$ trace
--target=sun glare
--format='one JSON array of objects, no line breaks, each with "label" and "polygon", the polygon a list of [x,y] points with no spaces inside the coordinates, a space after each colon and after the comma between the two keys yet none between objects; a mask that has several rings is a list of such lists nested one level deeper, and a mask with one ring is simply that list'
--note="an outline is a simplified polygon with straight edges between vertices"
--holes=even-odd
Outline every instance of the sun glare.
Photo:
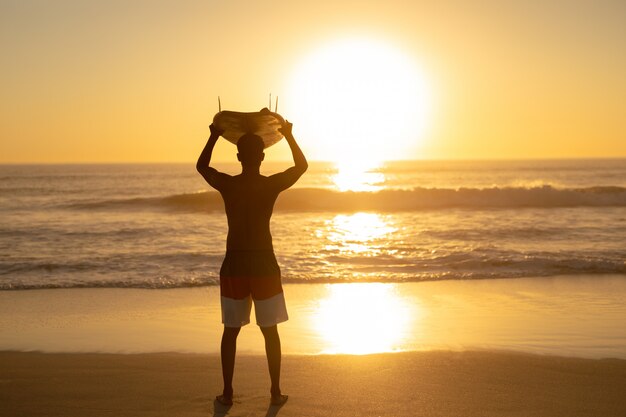
[{"label": "sun glare", "polygon": [[373,166],[389,159],[408,159],[416,156],[429,117],[430,107],[430,95],[428,82],[409,55],[381,41],[360,38],[337,41],[312,52],[296,69],[290,84],[287,99],[290,109],[290,116],[298,125],[298,131],[311,145],[311,151],[315,159],[330,160],[345,166],[355,162],[360,166]]},{"label": "sun glare", "polygon": [[312,317],[314,327],[318,333],[326,342],[327,346],[324,353],[332,353],[363,354],[401,350],[400,347],[410,328],[411,321],[415,319],[417,313],[414,306],[396,294],[395,284],[371,283],[361,284],[328,284],[329,296],[321,300]]}]

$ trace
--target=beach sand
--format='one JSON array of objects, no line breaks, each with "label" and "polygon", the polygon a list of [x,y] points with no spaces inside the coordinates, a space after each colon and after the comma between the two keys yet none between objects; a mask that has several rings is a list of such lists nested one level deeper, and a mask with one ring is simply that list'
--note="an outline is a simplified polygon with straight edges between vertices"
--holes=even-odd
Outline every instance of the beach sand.
[{"label": "beach sand", "polygon": [[[626,332],[624,328],[626,281],[622,275],[502,280],[457,281],[392,284],[302,284],[285,286],[291,319],[279,326],[283,345],[283,391],[291,396],[284,408],[269,408],[269,382],[261,332],[253,325],[244,328],[239,339],[235,378],[236,399],[233,408],[215,407],[212,399],[221,391],[221,371],[218,350],[221,330],[218,287],[163,290],[129,289],[73,289],[0,292],[0,416],[360,416],[625,416],[626,408]],[[389,352],[358,355],[341,353]]]},{"label": "beach sand", "polygon": [[0,416],[190,416],[435,416],[626,416],[626,361],[618,359],[586,359],[499,352],[467,352],[431,351],[354,356],[346,355],[286,355],[283,362],[283,391],[291,396],[283,408],[269,407],[268,378],[264,356],[244,355],[237,359],[235,382],[235,403],[230,409],[214,404],[213,398],[221,389],[219,356],[212,354],[57,354],[0,352]]}]

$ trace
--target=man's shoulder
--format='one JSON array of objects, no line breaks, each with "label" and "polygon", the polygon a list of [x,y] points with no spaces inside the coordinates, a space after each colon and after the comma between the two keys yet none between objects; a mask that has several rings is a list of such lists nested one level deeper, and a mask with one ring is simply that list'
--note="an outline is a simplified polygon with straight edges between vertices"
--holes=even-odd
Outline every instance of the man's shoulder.
[{"label": "man's shoulder", "polygon": [[270,182],[275,185],[279,192],[284,190],[292,186],[300,177],[304,171],[297,167],[293,166],[280,173],[277,173],[269,177]]},{"label": "man's shoulder", "polygon": [[208,166],[200,167],[197,168],[199,172],[208,183],[214,188],[220,191],[227,185],[232,177],[229,175],[221,172],[212,167]]}]

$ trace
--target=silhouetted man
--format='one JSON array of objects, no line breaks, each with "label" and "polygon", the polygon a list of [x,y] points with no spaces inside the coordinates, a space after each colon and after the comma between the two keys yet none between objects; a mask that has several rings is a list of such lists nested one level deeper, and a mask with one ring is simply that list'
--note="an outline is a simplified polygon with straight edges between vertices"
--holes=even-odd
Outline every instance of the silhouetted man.
[{"label": "silhouetted man", "polygon": [[222,320],[224,328],[221,344],[221,356],[224,386],[222,395],[217,395],[216,400],[225,405],[232,405],[233,391],[232,383],[236,350],[236,340],[242,325],[249,324],[252,302],[254,301],[257,322],[263,334],[271,381],[271,404],[282,405],[288,398],[280,392],[281,344],[276,324],[288,320],[287,312],[281,282],[280,270],[274,255],[270,230],[270,221],[275,201],[280,192],[292,186],[308,168],[306,159],[292,135],[292,124],[287,121],[279,130],[287,140],[293,156],[294,166],[278,174],[266,176],[260,174],[260,165],[264,158],[262,139],[255,135],[247,134],[241,137],[237,143],[238,152],[237,157],[243,167],[240,175],[232,176],[220,172],[209,166],[213,149],[222,132],[214,125],[210,126],[211,135],[197,162],[197,170],[209,184],[220,192],[224,201],[228,224],[227,250],[220,272],[220,285]]}]

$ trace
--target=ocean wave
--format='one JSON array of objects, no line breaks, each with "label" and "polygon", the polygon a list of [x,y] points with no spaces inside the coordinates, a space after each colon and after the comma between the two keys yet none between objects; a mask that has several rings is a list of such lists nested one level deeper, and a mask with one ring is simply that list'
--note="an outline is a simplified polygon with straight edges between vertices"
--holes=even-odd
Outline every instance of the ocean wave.
[{"label": "ocean wave", "polygon": [[48,289],[69,289],[92,288],[109,288],[132,289],[167,289],[186,288],[215,286],[219,285],[219,280],[215,278],[193,279],[187,280],[160,278],[155,279],[137,280],[111,280],[109,279],[71,282],[73,281],[49,282],[20,282],[0,283],[0,291]]},{"label": "ocean wave", "polygon": [[[573,253],[568,256],[557,253],[544,253],[498,252],[487,254],[480,250],[409,260],[388,258],[379,259],[365,256],[361,258],[338,255],[326,258],[318,264],[311,260],[308,267],[299,266],[295,269],[288,267],[293,263],[288,259],[282,259],[284,284],[371,282],[390,282],[394,283],[451,280],[464,280],[593,275],[621,275],[626,277],[626,264],[621,253],[592,254],[585,256]],[[0,290],[14,290],[80,288],[165,289],[215,286],[219,285],[218,275],[220,256],[215,256],[209,264],[176,268],[180,272],[165,271],[161,266],[131,273],[122,266],[109,268],[103,273],[104,267],[95,263],[81,262],[26,264],[14,265],[13,272],[19,271],[19,274],[8,274],[0,279]]]},{"label": "ocean wave", "polygon": [[[595,207],[626,206],[626,188],[614,186],[599,186],[583,188],[558,188],[548,185],[536,187],[449,188],[416,188],[408,190],[391,189],[374,192],[342,192],[321,188],[297,188],[288,190],[281,194],[275,205],[275,211],[325,211],[330,212],[375,210],[380,211],[408,211],[426,209],[465,208],[524,208]],[[219,193],[211,191],[197,193],[179,194],[160,197],[82,201],[64,204],[63,208],[82,210],[161,210],[195,212],[218,210],[223,210],[223,202]]]}]

